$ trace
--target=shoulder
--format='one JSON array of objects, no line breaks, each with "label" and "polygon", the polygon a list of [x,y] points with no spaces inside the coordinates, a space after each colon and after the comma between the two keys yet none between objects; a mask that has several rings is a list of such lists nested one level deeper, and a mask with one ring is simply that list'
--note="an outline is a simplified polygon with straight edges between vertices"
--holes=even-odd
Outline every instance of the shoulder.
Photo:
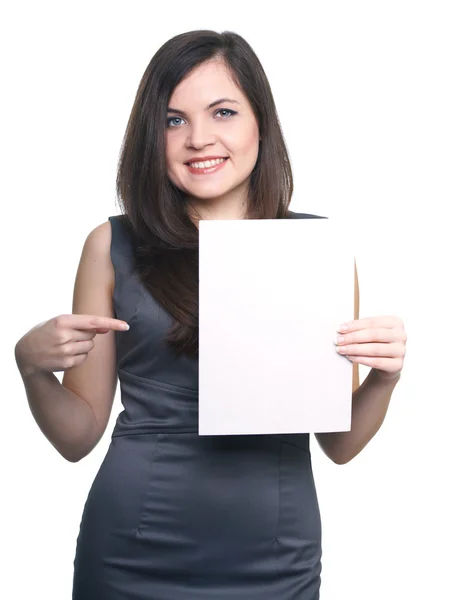
[{"label": "shoulder", "polygon": [[306,213],[300,213],[292,211],[289,210],[287,216],[288,219],[315,219],[313,218],[320,219],[327,219],[327,217],[323,216]]},{"label": "shoulder", "polygon": [[112,229],[110,219],[98,225],[89,232],[85,240],[82,252],[82,256],[81,265],[84,265],[85,269],[91,276],[105,282],[109,287],[113,288],[114,284],[114,271],[111,259],[111,249]]},{"label": "shoulder", "polygon": [[95,258],[109,257],[112,234],[112,228],[110,220],[109,220],[100,224],[90,231],[87,236],[84,245],[84,251],[88,252]]},{"label": "shoulder", "polygon": [[109,220],[102,223],[98,225],[88,233],[87,240],[91,240],[91,243],[105,245],[107,241],[109,242],[111,238],[111,234],[112,228],[111,221],[112,217],[109,217]]}]

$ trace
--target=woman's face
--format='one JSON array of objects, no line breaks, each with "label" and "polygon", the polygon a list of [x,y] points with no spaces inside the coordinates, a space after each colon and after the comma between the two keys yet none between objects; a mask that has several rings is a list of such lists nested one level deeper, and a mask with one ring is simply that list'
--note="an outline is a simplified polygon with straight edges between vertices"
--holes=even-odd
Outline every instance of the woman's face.
[{"label": "woman's face", "polygon": [[247,197],[250,175],[257,161],[259,146],[259,131],[257,121],[247,98],[234,82],[226,65],[220,60],[212,60],[196,68],[176,87],[169,101],[166,136],[166,159],[169,179],[190,198],[198,204],[206,204],[211,201],[242,203]]}]

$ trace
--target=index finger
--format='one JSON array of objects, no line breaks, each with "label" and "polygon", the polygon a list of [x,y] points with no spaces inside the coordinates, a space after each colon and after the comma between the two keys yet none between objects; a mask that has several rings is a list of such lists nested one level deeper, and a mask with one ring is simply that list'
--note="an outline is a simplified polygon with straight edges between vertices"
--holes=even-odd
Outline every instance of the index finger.
[{"label": "index finger", "polygon": [[74,327],[77,329],[100,329],[107,330],[124,331],[129,329],[129,325],[124,321],[115,318],[93,315],[72,315],[75,319]]}]

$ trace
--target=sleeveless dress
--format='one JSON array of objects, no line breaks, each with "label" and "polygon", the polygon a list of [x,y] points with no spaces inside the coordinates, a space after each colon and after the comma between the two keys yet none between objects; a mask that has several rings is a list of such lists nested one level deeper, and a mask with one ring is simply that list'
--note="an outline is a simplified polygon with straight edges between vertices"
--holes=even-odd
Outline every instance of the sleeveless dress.
[{"label": "sleeveless dress", "polygon": [[[115,272],[114,306],[116,318],[129,322],[130,330],[116,333],[118,378],[124,410],[118,416],[108,451],[94,480],[84,507],[74,558],[73,600],[319,600],[321,567],[321,521],[311,464],[308,434],[222,436],[198,436],[198,361],[187,357],[177,357],[168,348],[163,339],[172,322],[170,315],[156,302],[134,273],[132,240],[119,215],[108,218],[112,228],[111,257]],[[289,212],[289,218],[323,218],[316,216]]]}]

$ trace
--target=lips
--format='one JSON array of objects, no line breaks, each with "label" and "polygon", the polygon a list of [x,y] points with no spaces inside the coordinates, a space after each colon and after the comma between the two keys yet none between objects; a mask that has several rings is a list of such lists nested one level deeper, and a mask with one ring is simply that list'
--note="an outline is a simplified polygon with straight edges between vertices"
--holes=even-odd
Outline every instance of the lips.
[{"label": "lips", "polygon": [[197,161],[192,160],[190,165],[189,163],[185,163],[190,173],[196,175],[208,175],[217,172],[225,166],[229,159],[222,157],[216,157],[211,159],[207,158],[206,160],[221,160],[222,162],[213,165],[197,167],[191,166],[191,164],[201,163],[206,162],[201,159]]},{"label": "lips", "polygon": [[188,165],[191,163],[205,162],[205,161],[221,159],[226,159],[229,157],[223,156],[206,156],[202,157],[193,157],[188,160],[185,164]]}]

